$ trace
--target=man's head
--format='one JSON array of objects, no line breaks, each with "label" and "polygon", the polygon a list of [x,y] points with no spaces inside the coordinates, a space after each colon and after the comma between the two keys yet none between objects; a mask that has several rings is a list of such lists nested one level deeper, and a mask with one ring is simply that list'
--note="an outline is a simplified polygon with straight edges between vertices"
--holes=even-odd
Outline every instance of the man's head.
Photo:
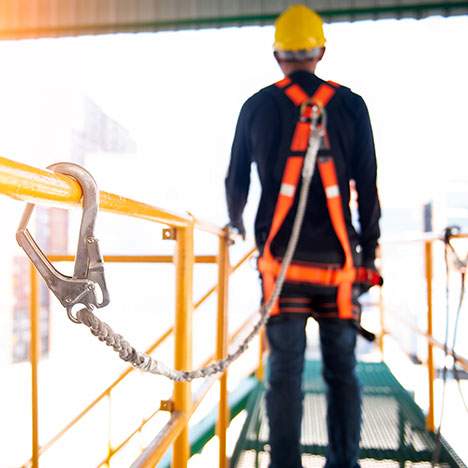
[{"label": "man's head", "polygon": [[318,62],[321,60],[325,51],[325,39],[323,31],[323,22],[319,15],[305,5],[297,4],[289,7],[276,19],[275,29],[274,55],[282,71],[287,75],[295,71],[302,70],[314,72]]}]

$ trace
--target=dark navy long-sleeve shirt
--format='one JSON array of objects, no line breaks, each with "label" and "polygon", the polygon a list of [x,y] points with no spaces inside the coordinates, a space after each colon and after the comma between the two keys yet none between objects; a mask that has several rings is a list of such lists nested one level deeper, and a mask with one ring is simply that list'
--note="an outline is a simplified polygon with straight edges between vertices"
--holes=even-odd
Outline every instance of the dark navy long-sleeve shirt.
[{"label": "dark navy long-sleeve shirt", "polygon": [[[261,90],[246,101],[241,110],[232,147],[230,164],[225,182],[228,209],[231,225],[242,226],[242,216],[249,192],[251,163],[256,164],[262,189],[261,197],[255,221],[255,233],[257,245],[261,252],[268,235],[293,132],[299,115],[299,110],[279,88],[272,85]],[[376,161],[373,136],[368,111],[363,99],[348,88],[339,87],[327,107],[327,130],[336,167],[350,241],[356,254],[356,260],[365,264],[373,262],[378,239],[380,234],[379,227],[380,210],[376,184]],[[317,169],[312,180],[306,212],[294,260],[322,263],[343,264],[344,254],[331,224],[323,188]],[[295,203],[271,246],[273,255],[280,257],[284,254],[296,212],[297,196]],[[289,77],[311,96],[324,81],[315,75],[304,71],[292,73]],[[354,229],[349,205],[351,180],[354,180],[358,198],[359,230]]]}]

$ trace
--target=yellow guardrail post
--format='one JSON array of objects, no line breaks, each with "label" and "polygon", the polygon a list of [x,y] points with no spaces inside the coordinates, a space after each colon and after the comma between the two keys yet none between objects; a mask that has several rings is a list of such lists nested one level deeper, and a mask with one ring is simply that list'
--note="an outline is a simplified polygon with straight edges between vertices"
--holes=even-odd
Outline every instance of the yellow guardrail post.
[{"label": "yellow guardrail post", "polygon": [[[175,333],[174,345],[175,349],[174,365],[177,370],[190,370],[192,363],[192,311],[193,307],[192,284],[194,257],[193,244],[193,224],[186,227],[177,227],[176,232],[176,253],[175,257],[176,277],[176,300],[175,323],[174,327]],[[172,467],[177,468],[186,468],[190,455],[189,432],[187,423],[173,444]],[[175,382],[174,387],[174,410],[190,417],[192,398],[191,391],[191,384],[187,382]]]},{"label": "yellow guardrail post", "polygon": [[[378,304],[379,310],[380,332],[378,339],[378,345],[382,363],[384,360],[384,344],[386,331],[385,326],[385,309],[383,285],[381,285],[379,289],[379,297]],[[377,248],[377,259],[380,264],[381,275],[383,270],[382,259],[383,258],[382,251],[382,247],[380,244]]]},{"label": "yellow guardrail post", "polygon": [[386,331],[385,326],[385,311],[383,286],[381,286],[379,293],[379,306],[380,328],[380,334],[378,339],[378,343],[381,356],[381,360],[384,361],[384,344]]},{"label": "yellow guardrail post", "polygon": [[107,395],[108,411],[108,416],[107,439],[107,452],[106,463],[107,467],[110,467],[111,460],[113,452],[112,441],[112,394],[110,390]]},{"label": "yellow guardrail post", "polygon": [[[219,240],[218,265],[218,282],[217,305],[217,336],[216,359],[220,360],[225,358],[227,351],[228,317],[227,319],[228,303],[228,286],[229,270],[230,266],[229,261],[229,255],[228,238],[220,235]],[[229,411],[227,381],[228,370],[226,370],[221,377],[219,384],[220,393],[217,432],[219,443],[219,468],[226,468],[228,466],[226,454],[227,443],[226,436],[227,428],[229,424]]]},{"label": "yellow guardrail post", "polygon": [[[426,286],[427,308],[427,335],[432,338],[433,330],[433,292],[432,287],[433,267],[432,244],[432,240],[425,240],[425,266]],[[429,406],[426,421],[426,426],[429,431],[434,432],[435,430],[434,413],[434,381],[435,375],[434,371],[433,350],[433,344],[429,339],[428,344],[428,354],[427,358],[428,374],[428,386]]]},{"label": "yellow guardrail post", "polygon": [[34,265],[30,263],[30,356],[31,370],[32,422],[32,468],[39,468],[39,429],[38,384],[38,367],[40,356],[40,312],[39,291],[38,276]]},{"label": "yellow guardrail post", "polygon": [[259,341],[258,356],[259,360],[258,365],[256,372],[256,377],[258,381],[263,381],[265,372],[264,365],[264,361],[263,359],[266,346],[265,345],[266,338],[265,334],[265,330],[263,327],[259,332]]}]

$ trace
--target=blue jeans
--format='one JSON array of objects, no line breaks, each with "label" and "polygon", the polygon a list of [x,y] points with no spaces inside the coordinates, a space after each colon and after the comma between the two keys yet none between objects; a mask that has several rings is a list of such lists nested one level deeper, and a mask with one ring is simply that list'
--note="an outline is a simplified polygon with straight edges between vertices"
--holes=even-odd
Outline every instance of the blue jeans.
[{"label": "blue jeans", "polygon": [[[268,384],[266,395],[266,406],[269,423],[271,455],[270,468],[302,468],[300,444],[303,403],[302,377],[306,344],[305,328],[307,315],[287,315],[281,315],[270,319],[266,327],[270,350]],[[328,443],[326,468],[355,468],[360,466],[358,460],[361,420],[361,398],[360,387],[355,372],[356,360],[355,356],[356,330],[349,321],[329,318],[319,320],[320,340],[323,364],[323,375],[327,389],[327,417]]]}]

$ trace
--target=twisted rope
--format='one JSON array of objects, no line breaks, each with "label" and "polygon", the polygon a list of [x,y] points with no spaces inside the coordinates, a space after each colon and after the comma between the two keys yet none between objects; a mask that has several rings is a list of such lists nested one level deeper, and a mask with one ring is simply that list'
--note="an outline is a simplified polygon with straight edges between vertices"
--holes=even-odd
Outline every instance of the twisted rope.
[{"label": "twisted rope", "polygon": [[224,359],[216,361],[205,367],[190,371],[181,371],[170,368],[145,353],[140,353],[125,340],[122,335],[115,333],[109,325],[98,318],[91,310],[84,308],[77,313],[77,318],[80,322],[88,327],[93,335],[117,352],[122,360],[131,363],[134,367],[146,372],[167,377],[171,380],[179,382],[184,381],[191,381],[198,378],[204,378],[222,372],[246,350],[253,339],[265,324],[273,307],[280,295],[285,279],[287,270],[292,260],[297,244],[305,213],[310,185],[314,173],[316,160],[323,133],[313,127],[311,133],[308,149],[304,161],[302,176],[302,184],[297,211],[289,242],[282,262],[282,266],[277,279],[273,293],[267,303],[261,306],[258,311],[260,316],[250,332],[234,351],[230,352]]}]

